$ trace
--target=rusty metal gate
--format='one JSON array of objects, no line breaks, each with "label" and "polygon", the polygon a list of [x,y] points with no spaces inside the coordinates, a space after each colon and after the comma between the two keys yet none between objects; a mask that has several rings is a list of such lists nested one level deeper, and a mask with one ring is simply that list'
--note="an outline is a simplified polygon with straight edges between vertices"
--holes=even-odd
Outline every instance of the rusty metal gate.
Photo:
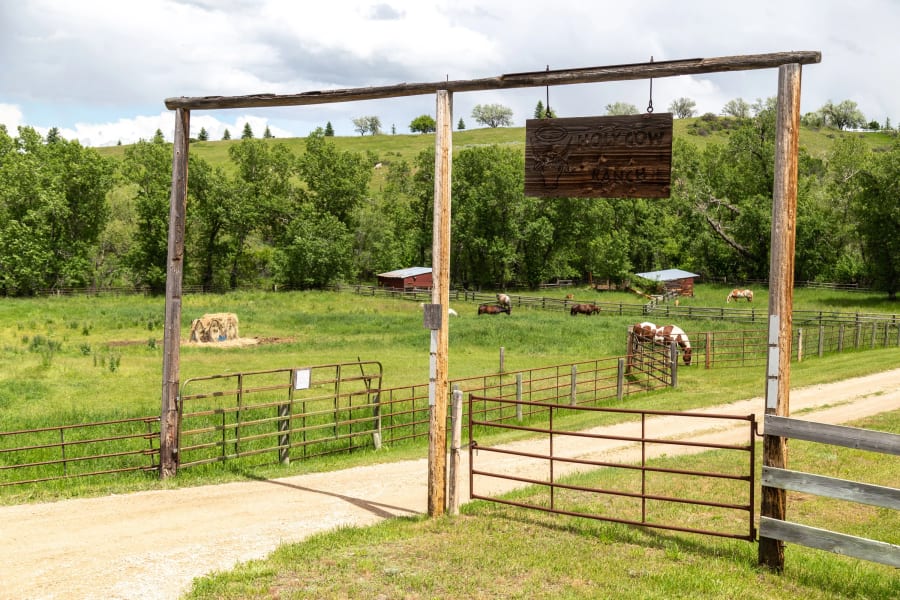
[{"label": "rusty metal gate", "polygon": [[[540,403],[545,417],[539,421],[500,422],[475,419],[479,413],[472,406],[532,405],[536,403],[469,395],[469,486],[471,498],[555,513],[626,524],[754,541],[755,437],[757,433],[755,415],[741,416],[705,413],[620,409]],[[519,431],[529,436],[526,440],[500,445],[481,445],[476,437]],[[683,452],[697,453],[708,450],[728,451],[704,457],[691,469],[684,468]],[[600,428],[581,430],[587,412],[593,422],[610,423]],[[518,413],[535,412],[528,406]]]},{"label": "rusty metal gate", "polygon": [[255,456],[263,463],[305,458],[345,450],[379,447],[381,439],[380,393],[382,378],[382,364],[373,360],[206,376],[188,379],[182,384],[178,405],[181,424],[178,445],[179,466],[184,467]]}]

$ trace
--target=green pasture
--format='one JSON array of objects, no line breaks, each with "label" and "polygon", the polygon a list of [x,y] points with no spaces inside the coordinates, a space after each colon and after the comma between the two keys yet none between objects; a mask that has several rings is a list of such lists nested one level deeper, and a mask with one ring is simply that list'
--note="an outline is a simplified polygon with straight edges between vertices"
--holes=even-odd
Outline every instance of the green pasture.
[{"label": "green pasture", "polygon": [[[0,432],[159,415],[162,378],[164,298],[104,295],[0,300]],[[212,375],[375,360],[383,366],[382,388],[428,384],[430,339],[418,301],[341,292],[278,292],[244,291],[222,295],[191,294],[184,297],[181,330],[181,380]],[[476,302],[450,301],[460,316],[450,318],[450,379],[496,374],[502,347],[506,372],[624,355],[627,327],[642,318],[609,314],[573,317],[561,309],[514,308],[511,315],[478,316]],[[763,365],[734,369],[681,368],[678,388],[629,397],[625,405],[632,408],[686,409],[763,395]],[[811,358],[793,366],[792,384],[807,385],[889,369],[899,365],[900,349],[892,347]],[[34,498],[103,493],[113,487],[121,490],[164,485],[145,475],[108,479],[96,485],[91,478],[43,486],[0,488],[1,502],[19,502]],[[192,319],[214,312],[236,312],[242,338],[258,338],[259,344],[242,347],[202,347],[186,344]],[[874,294],[797,289],[794,308],[892,314],[896,307]],[[260,467],[257,476],[273,476],[367,462],[421,456],[425,445],[415,445],[296,463],[288,467]],[[512,294],[561,298],[571,293],[576,300],[642,306],[643,298],[625,292],[600,292],[585,288],[561,288]],[[187,485],[214,480],[240,479],[241,473],[224,468],[188,470],[167,485]],[[697,285],[694,298],[680,298],[681,305],[724,306],[728,288],[718,285]],[[718,320],[678,322],[688,332],[764,328],[764,319],[756,324]],[[767,304],[765,289],[758,289],[754,303],[764,316]]]},{"label": "green pasture", "polygon": [[[313,598],[534,598],[719,599],[723,598],[774,599],[778,598],[888,600],[900,596],[900,578],[893,568],[787,543],[784,574],[775,574],[757,565],[757,543],[629,526],[539,512],[477,500],[463,506],[460,517],[390,519],[372,527],[346,527],[316,535],[300,543],[285,544],[265,559],[250,561],[231,570],[198,578],[185,599]],[[900,543],[900,512],[788,492],[787,518],[809,525],[893,543]],[[895,461],[889,456],[798,441],[791,444],[791,468],[884,485],[897,485]],[[678,459],[677,468],[720,472],[728,468],[725,451],[714,451]],[[856,422],[854,426],[885,431],[900,432],[900,413],[887,413]],[[578,483],[617,489],[616,476],[604,470],[578,476]],[[582,498],[581,510],[602,512],[608,508],[609,497]],[[517,501],[534,501],[540,490],[530,488],[512,493]],[[679,496],[685,490],[666,486],[660,494]],[[659,459],[651,464],[670,467],[673,459]],[[702,523],[713,516],[693,515]]]}]

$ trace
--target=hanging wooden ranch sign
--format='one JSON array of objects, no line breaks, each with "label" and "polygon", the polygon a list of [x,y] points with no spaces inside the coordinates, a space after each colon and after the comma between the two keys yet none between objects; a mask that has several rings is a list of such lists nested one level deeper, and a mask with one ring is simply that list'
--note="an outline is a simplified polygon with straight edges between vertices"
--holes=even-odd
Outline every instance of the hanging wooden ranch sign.
[{"label": "hanging wooden ranch sign", "polygon": [[526,120],[525,181],[525,195],[540,197],[668,198],[670,193],[673,121],[671,113],[641,115],[538,119]]}]

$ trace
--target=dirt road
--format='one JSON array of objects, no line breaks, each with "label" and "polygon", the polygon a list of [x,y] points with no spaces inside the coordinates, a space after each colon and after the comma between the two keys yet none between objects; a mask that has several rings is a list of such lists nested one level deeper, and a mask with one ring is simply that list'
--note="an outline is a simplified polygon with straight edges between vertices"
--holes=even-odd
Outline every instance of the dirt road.
[{"label": "dirt road", "polygon": [[[187,590],[193,578],[215,571],[229,569],[236,563],[266,556],[281,543],[301,540],[309,535],[343,525],[366,525],[394,516],[425,513],[427,509],[427,461],[423,459],[278,479],[26,505],[0,507],[0,598],[7,600],[56,599],[174,599]],[[886,372],[831,384],[791,390],[791,412],[803,419],[839,424],[871,414],[900,410],[900,368]],[[763,399],[758,398],[709,409],[719,414],[763,414]],[[694,432],[684,430],[679,435],[708,435],[722,441],[736,434],[728,431]],[[631,452],[626,443],[602,448],[603,453]],[[462,454],[463,469],[468,469],[468,455]],[[739,441],[746,441],[746,429],[741,429]],[[462,489],[461,498],[468,499],[468,488]]]}]

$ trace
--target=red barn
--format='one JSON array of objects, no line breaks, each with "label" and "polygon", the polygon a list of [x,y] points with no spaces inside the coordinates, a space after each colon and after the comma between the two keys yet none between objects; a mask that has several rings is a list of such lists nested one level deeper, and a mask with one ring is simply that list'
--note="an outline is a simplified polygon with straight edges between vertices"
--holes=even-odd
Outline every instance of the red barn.
[{"label": "red barn", "polygon": [[432,268],[424,267],[411,267],[407,268],[379,274],[377,276],[378,286],[391,289],[431,289],[433,284],[432,272]]},{"label": "red barn", "polygon": [[673,291],[682,296],[693,296],[694,279],[700,275],[678,269],[668,269],[666,270],[649,272],[636,274],[637,276],[651,281],[662,282],[667,291]]}]

